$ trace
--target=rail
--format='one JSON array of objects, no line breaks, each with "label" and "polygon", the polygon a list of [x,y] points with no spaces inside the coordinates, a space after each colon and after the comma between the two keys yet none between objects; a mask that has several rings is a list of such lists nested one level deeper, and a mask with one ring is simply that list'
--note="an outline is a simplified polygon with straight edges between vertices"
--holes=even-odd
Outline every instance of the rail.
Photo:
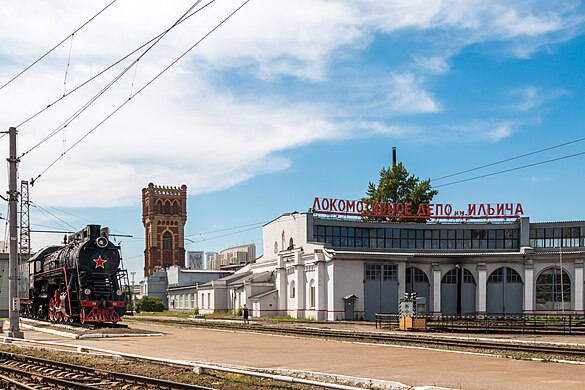
[{"label": "rail", "polygon": [[[455,316],[426,316],[428,330],[452,332],[511,333],[524,333],[574,334],[585,334],[585,314],[564,314],[560,313],[550,314],[519,314],[491,313],[489,314],[475,314]],[[395,313],[375,313],[375,322],[376,328],[398,328],[399,315]]]}]

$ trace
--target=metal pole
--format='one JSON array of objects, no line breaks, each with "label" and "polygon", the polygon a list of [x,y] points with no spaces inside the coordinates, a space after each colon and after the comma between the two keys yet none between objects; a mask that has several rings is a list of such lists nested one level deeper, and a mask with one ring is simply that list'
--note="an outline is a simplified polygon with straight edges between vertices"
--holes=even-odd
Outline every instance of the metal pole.
[{"label": "metal pole", "polygon": [[561,308],[563,316],[564,316],[565,312],[564,307],[564,293],[563,276],[564,276],[563,272],[562,251],[562,233],[559,248],[560,266],[561,270],[560,275],[561,298]]},{"label": "metal pole", "polygon": [[19,160],[16,155],[16,136],[17,132],[15,127],[9,127],[9,157],[7,160],[9,164],[9,189],[8,193],[9,199],[9,329],[6,336],[18,338],[24,338],[24,334],[19,327],[19,303],[18,290],[19,268],[18,261],[17,210],[18,197],[17,184],[17,167]]}]

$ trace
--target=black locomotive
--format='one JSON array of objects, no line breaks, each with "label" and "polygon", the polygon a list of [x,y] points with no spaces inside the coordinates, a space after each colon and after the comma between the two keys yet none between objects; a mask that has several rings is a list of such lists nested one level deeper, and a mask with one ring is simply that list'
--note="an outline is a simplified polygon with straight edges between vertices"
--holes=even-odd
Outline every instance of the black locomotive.
[{"label": "black locomotive", "polygon": [[26,263],[21,265],[20,302],[21,306],[20,311],[23,316],[59,322],[103,323],[117,323],[126,312],[128,281],[127,271],[120,268],[120,247],[109,241],[108,228],[101,229],[100,225],[88,225],[86,228],[66,238],[63,245],[45,247],[30,258]]}]

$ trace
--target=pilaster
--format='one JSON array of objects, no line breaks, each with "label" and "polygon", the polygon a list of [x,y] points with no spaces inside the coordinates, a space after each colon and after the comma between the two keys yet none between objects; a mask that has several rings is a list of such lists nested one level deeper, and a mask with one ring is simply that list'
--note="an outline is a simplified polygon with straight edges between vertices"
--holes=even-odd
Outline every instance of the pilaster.
[{"label": "pilaster", "polygon": [[487,268],[485,263],[478,263],[477,267],[478,271],[477,300],[478,298],[477,307],[477,313],[482,315],[486,313],[487,301],[487,292],[486,294],[487,286]]}]

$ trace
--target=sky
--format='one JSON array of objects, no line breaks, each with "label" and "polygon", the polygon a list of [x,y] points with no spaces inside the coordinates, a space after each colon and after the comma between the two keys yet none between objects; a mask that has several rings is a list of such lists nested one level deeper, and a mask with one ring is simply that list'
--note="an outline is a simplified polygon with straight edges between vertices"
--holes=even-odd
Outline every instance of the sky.
[{"label": "sky", "polygon": [[[261,225],[286,212],[309,210],[315,196],[357,200],[364,195],[369,181],[378,181],[380,168],[391,165],[391,148],[410,172],[432,184],[439,192],[434,203],[449,203],[463,210],[468,203],[520,203],[531,221],[585,220],[580,200],[585,190],[585,37],[585,5],[582,1],[300,0],[291,1],[253,0],[179,1],[124,0],[108,1],[57,0],[53,1],[11,0],[0,2],[0,14],[5,22],[0,29],[0,131],[17,126],[20,180],[36,179],[30,190],[32,249],[60,242],[63,234],[35,232],[40,230],[76,231],[93,222],[110,228],[121,248],[125,266],[140,280],[143,274],[144,229],[142,223],[141,190],[149,184],[189,187],[185,250],[219,251],[233,245],[254,242],[261,255]],[[16,79],[10,80],[54,47],[52,51]],[[8,137],[0,137],[0,148],[8,155]],[[462,174],[451,175],[508,159],[512,160]],[[0,186],[7,187],[7,172],[0,172]],[[7,205],[0,213],[7,217]]]}]

